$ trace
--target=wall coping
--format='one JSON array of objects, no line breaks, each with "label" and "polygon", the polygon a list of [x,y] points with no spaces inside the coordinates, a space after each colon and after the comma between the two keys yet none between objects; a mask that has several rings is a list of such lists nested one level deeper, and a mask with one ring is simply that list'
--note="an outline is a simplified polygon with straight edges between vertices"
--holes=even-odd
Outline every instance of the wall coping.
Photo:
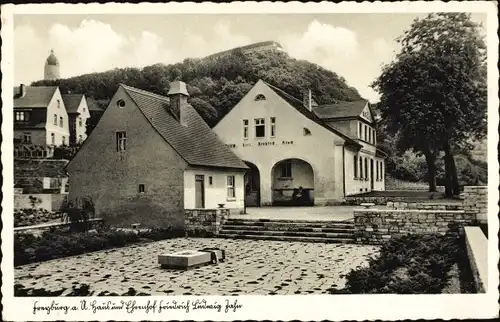
[{"label": "wall coping", "polygon": [[385,213],[389,212],[394,213],[406,213],[410,212],[417,213],[438,213],[459,214],[463,214],[466,212],[463,210],[453,210],[423,209],[381,209],[375,208],[363,209],[359,208],[361,209],[356,209],[352,210],[355,212],[362,213],[371,213],[375,212],[380,213]]},{"label": "wall coping", "polygon": [[485,292],[487,291],[488,281],[488,241],[486,237],[480,228],[475,226],[468,226],[464,227],[466,242],[468,250],[470,249],[470,253],[468,252],[469,261],[474,261],[475,265],[477,269],[478,277],[478,285],[476,285],[476,288],[483,288]]}]

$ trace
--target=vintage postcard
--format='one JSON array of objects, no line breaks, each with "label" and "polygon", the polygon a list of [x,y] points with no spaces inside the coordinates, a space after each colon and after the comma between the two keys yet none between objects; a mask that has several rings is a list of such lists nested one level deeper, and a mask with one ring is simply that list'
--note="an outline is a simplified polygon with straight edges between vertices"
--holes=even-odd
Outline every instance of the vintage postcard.
[{"label": "vintage postcard", "polygon": [[496,2],[321,3],[256,3],[86,4],[2,5],[2,230],[3,318],[8,321],[201,320],[373,320],[498,318],[498,130],[498,27]]}]

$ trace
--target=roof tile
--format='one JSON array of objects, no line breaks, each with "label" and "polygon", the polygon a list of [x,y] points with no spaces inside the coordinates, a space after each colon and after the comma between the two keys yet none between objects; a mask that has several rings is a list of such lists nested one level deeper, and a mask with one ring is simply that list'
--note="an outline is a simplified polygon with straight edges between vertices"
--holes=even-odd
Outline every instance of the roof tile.
[{"label": "roof tile", "polygon": [[26,86],[25,88],[26,94],[20,98],[18,94],[21,87],[14,87],[14,108],[40,108],[47,107],[51,100],[54,95],[57,88],[56,86]]}]

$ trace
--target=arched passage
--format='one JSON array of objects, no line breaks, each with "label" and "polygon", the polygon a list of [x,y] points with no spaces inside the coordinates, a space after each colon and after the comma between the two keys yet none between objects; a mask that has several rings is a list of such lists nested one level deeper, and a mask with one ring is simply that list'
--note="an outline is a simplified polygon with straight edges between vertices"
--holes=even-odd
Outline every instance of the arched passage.
[{"label": "arched passage", "polygon": [[312,166],[307,162],[300,159],[293,158],[279,161],[273,166],[271,171],[272,183],[272,201],[273,205],[286,206],[310,206],[314,205],[314,172]]},{"label": "arched passage", "polygon": [[245,164],[250,168],[245,175],[245,207],[260,207],[260,172],[257,166],[250,162],[244,161]]}]

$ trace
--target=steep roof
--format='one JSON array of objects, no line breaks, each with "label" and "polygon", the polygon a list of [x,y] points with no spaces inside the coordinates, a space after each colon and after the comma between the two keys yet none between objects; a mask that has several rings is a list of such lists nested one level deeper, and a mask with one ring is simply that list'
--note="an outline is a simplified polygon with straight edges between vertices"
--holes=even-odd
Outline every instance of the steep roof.
[{"label": "steep roof", "polygon": [[78,108],[83,97],[83,94],[63,94],[62,97],[68,114],[69,113],[76,113],[78,112]]},{"label": "steep roof", "polygon": [[105,110],[101,105],[99,102],[92,98],[88,97],[87,98],[86,97],[87,101],[88,110],[92,112],[104,112]]},{"label": "steep roof", "polygon": [[322,105],[314,108],[313,110],[316,115],[322,119],[339,118],[354,117],[358,117],[363,111],[368,101],[364,100],[360,100],[352,102],[338,102],[338,103]]},{"label": "steep roof", "polygon": [[14,108],[46,108],[49,104],[57,89],[57,86],[25,86],[25,95],[20,98],[19,94],[20,87],[14,87]]},{"label": "steep roof", "polygon": [[176,119],[170,109],[169,98],[131,87],[121,84],[125,90],[154,128],[179,154],[190,165],[228,168],[247,169],[247,167],[229,148],[222,143],[192,106],[188,105],[185,109],[187,113],[187,126],[182,126]]},{"label": "steep roof", "polygon": [[303,101],[298,99],[278,88],[263,81],[266,85],[272,89],[272,90],[289,104],[302,114],[309,119],[322,126],[328,130],[338,135],[344,139],[350,144],[358,147],[362,147],[357,142],[345,134],[332,127],[327,124],[320,118],[314,113],[310,111],[303,105]]}]

